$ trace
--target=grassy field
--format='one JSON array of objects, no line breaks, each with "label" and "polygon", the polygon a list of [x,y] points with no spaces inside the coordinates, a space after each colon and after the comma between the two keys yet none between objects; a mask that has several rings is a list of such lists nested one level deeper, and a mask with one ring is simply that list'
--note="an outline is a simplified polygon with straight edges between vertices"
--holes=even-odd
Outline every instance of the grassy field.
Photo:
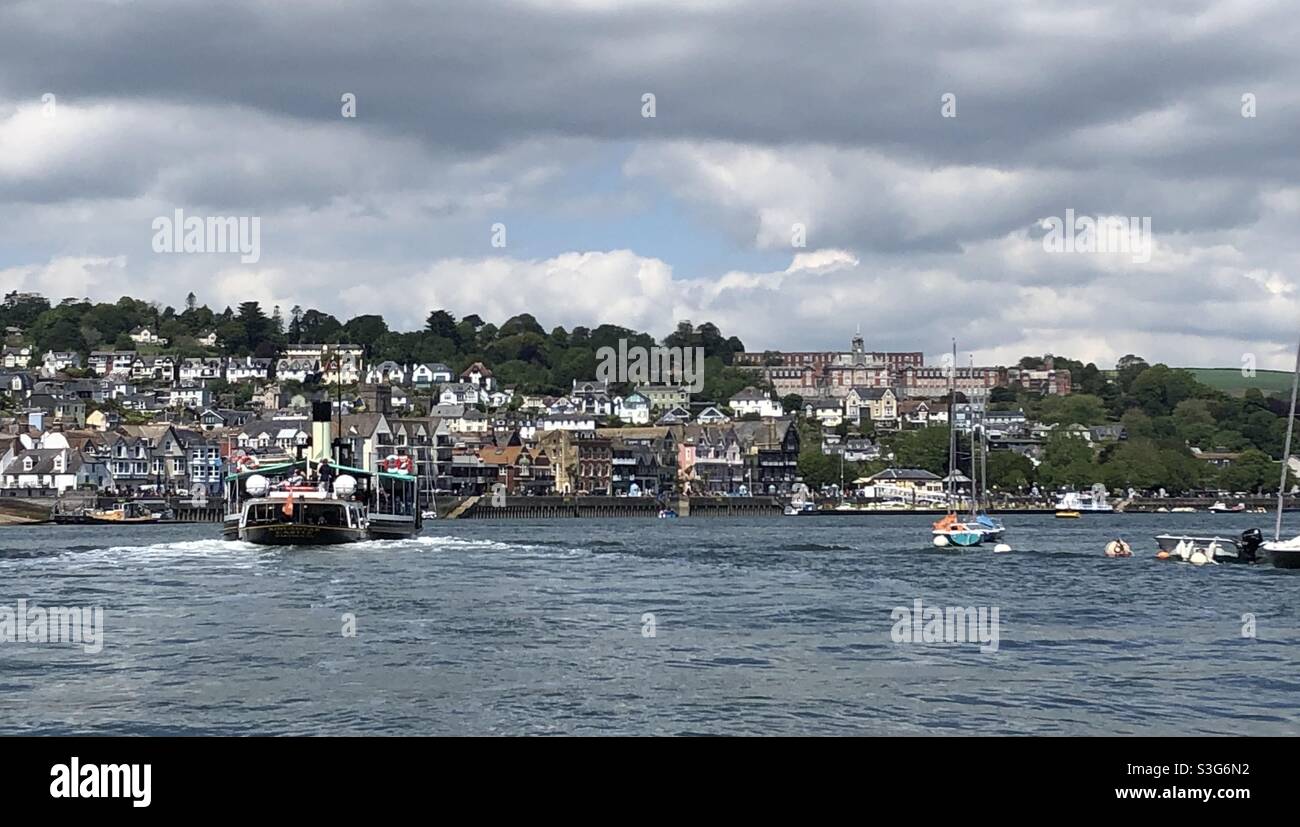
[{"label": "grassy field", "polygon": [[1277,395],[1289,397],[1294,374],[1286,371],[1272,371],[1260,370],[1252,377],[1243,376],[1239,368],[1186,368],[1202,383],[1230,394],[1241,395],[1251,388],[1256,388],[1266,395]]}]

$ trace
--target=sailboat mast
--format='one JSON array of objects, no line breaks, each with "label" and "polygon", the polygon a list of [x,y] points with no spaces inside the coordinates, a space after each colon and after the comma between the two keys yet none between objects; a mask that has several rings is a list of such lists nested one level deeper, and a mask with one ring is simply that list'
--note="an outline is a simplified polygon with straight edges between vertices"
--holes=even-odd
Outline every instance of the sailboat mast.
[{"label": "sailboat mast", "polygon": [[[987,464],[988,448],[987,433],[985,425],[985,413],[987,409],[987,401],[985,401],[984,408],[981,412],[980,421],[980,445],[981,451],[980,455],[981,507],[986,509],[990,507],[987,479]],[[987,393],[981,395],[987,400]]]},{"label": "sailboat mast", "polygon": [[956,346],[954,337],[952,341],[952,358],[949,377],[949,393],[948,422],[950,434],[950,458],[947,490],[949,510],[955,512],[955,476],[957,465],[956,454],[955,401]]},{"label": "sailboat mast", "polygon": [[[976,499],[976,485],[977,481],[976,462],[976,456],[975,407],[973,393],[968,399],[968,406],[971,456],[970,460],[971,468],[970,494],[971,504],[971,517],[975,516],[977,508]],[[973,353],[970,358],[970,374],[973,378]]]},{"label": "sailboat mast", "polygon": [[1300,387],[1300,345],[1297,346],[1297,354],[1296,367],[1293,380],[1290,409],[1287,425],[1282,461],[1281,480],[1279,486],[1274,542],[1280,541],[1283,506],[1288,470],[1297,400],[1297,391]]}]

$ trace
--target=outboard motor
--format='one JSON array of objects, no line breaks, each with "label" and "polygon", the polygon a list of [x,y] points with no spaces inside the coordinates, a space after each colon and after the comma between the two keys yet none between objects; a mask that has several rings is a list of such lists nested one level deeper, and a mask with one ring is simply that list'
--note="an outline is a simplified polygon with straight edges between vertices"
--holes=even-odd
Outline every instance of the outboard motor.
[{"label": "outboard motor", "polygon": [[1253,528],[1245,531],[1240,535],[1241,547],[1241,555],[1243,560],[1247,562],[1255,562],[1257,558],[1257,552],[1264,541],[1261,531],[1257,528]]}]

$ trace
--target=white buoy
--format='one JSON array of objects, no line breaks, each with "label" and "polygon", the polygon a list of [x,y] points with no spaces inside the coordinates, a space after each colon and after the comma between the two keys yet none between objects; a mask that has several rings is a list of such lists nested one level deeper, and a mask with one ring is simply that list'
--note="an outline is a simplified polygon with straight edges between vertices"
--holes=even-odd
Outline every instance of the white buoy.
[{"label": "white buoy", "polygon": [[949,543],[948,538],[944,535],[935,535],[933,538],[933,545],[937,547],[946,547]]},{"label": "white buoy", "polygon": [[1011,547],[1008,544],[1002,543],[995,545],[994,552],[997,553],[1007,553],[1012,551]]},{"label": "white buoy", "polygon": [[1194,565],[1199,566],[1206,564],[1208,561],[1205,553],[1198,549],[1190,555],[1189,562]]}]

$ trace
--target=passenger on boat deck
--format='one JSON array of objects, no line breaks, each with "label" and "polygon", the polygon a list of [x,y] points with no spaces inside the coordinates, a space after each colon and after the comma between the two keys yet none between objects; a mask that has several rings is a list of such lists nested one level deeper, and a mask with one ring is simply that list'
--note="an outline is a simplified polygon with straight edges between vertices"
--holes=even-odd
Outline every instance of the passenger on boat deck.
[{"label": "passenger on boat deck", "polygon": [[328,458],[322,458],[319,463],[317,473],[323,487],[324,491],[331,491],[336,474],[335,470],[330,464]]},{"label": "passenger on boat deck", "polygon": [[305,483],[305,479],[302,473],[295,469],[291,475],[286,479],[284,485],[287,487],[293,487],[302,485]]}]

